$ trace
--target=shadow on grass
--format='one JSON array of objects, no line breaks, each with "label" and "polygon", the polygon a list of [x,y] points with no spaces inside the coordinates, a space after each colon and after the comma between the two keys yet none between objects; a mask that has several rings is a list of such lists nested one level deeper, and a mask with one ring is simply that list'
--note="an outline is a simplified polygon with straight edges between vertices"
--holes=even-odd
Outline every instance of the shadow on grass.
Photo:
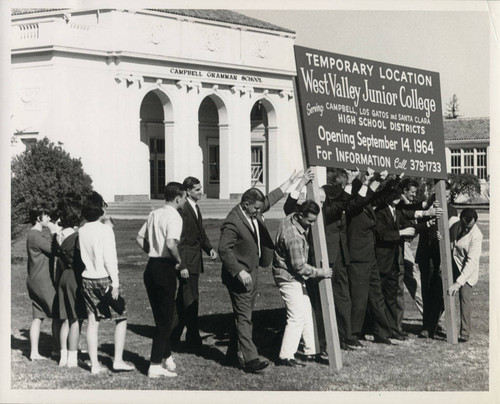
[{"label": "shadow on grass", "polygon": [[[18,337],[11,335],[11,349],[21,351],[21,355],[29,359],[31,350],[29,336],[29,329],[22,329],[18,331],[22,336]],[[52,335],[41,331],[39,338],[39,353],[43,356],[49,358],[51,357],[52,349],[54,342]]]},{"label": "shadow on grass", "polygon": [[[204,343],[201,349],[194,351],[182,343],[172,349],[177,352],[193,352],[202,358],[216,362],[220,364],[225,364],[225,352],[229,342],[229,336],[231,328],[233,325],[233,313],[225,313],[223,314],[212,314],[199,317],[199,327],[202,334],[207,334],[213,338],[213,344]],[[265,357],[271,360],[276,360],[281,343],[282,335],[285,324],[286,317],[284,309],[280,308],[278,309],[271,309],[254,311],[252,316],[253,324],[253,340],[260,354]],[[140,336],[152,339],[154,328],[153,326],[128,323],[128,330]],[[140,370],[147,367],[148,363],[144,358],[128,359],[125,356],[125,360],[130,360]]]}]

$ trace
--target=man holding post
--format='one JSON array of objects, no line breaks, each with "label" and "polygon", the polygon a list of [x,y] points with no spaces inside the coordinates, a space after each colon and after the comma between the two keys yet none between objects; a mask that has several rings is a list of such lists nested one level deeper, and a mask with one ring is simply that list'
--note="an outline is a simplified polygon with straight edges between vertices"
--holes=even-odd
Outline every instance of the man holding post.
[{"label": "man holding post", "polygon": [[199,332],[198,320],[199,292],[198,284],[200,274],[204,272],[202,254],[202,249],[214,261],[217,257],[217,253],[212,247],[204,229],[202,215],[197,203],[202,197],[202,185],[198,179],[190,176],[183,181],[183,186],[187,194],[186,202],[180,212],[183,220],[183,228],[179,246],[179,252],[181,259],[182,267],[180,271],[180,279],[176,301],[176,310],[177,316],[174,316],[174,323],[171,335],[171,342],[173,346],[179,343],[184,327],[186,327],[186,343],[193,348],[198,348],[203,344]]},{"label": "man holding post", "polygon": [[268,367],[268,361],[260,358],[252,338],[252,312],[258,285],[258,266],[268,266],[271,262],[274,250],[274,244],[261,215],[268,210],[280,199],[284,196],[284,192],[299,176],[294,172],[290,178],[278,188],[274,190],[265,197],[258,188],[251,188],[243,193],[240,203],[232,209],[222,224],[218,250],[222,263],[222,282],[228,289],[234,313],[234,325],[231,331],[230,339],[226,357],[230,364],[238,365],[239,361],[238,350],[243,356],[243,369],[248,372],[256,373]]}]

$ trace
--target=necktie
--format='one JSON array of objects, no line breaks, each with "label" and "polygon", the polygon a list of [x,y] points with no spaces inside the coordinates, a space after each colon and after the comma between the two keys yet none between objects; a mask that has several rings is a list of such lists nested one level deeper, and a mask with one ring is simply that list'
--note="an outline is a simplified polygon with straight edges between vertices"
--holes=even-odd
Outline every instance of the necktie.
[{"label": "necktie", "polygon": [[197,218],[200,223],[201,220],[201,212],[199,207],[196,203],[195,207],[196,205]]},{"label": "necktie", "polygon": [[251,222],[254,234],[257,240],[258,236],[257,229],[256,227],[253,219],[250,220]]}]

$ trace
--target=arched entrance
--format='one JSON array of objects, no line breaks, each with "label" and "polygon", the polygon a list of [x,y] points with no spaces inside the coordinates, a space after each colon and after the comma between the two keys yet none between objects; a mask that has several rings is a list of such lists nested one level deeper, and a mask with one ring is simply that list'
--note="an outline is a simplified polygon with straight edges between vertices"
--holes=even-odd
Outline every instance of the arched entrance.
[{"label": "arched entrance", "polygon": [[275,119],[275,115],[274,108],[270,102],[265,99],[261,99],[254,104],[250,114],[251,136],[251,186],[261,189],[266,194],[269,190],[269,172],[275,172],[274,167],[270,167],[273,163],[273,159],[270,158],[270,153],[272,153],[270,133],[275,131],[275,124],[272,124]]},{"label": "arched entrance", "polygon": [[142,101],[140,109],[140,133],[141,141],[149,147],[150,188],[150,199],[164,199],[164,190],[166,182],[166,153],[165,140],[166,136],[165,129],[165,113],[167,104],[170,108],[170,101],[163,92],[153,90],[147,93]]},{"label": "arched entrance", "polygon": [[[208,198],[219,198],[220,192],[221,155],[220,150],[220,144],[221,126],[225,120],[225,107],[221,99],[212,95],[204,98],[200,105],[198,112],[199,141],[199,145],[202,151],[203,165],[203,184],[204,192]],[[227,131],[227,124],[224,129]]]}]

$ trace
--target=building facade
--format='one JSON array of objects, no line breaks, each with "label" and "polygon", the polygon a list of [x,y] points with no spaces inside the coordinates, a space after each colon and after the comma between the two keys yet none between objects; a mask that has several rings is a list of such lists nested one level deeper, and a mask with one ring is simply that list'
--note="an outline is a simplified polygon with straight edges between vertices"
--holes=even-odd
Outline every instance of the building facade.
[{"label": "building facade", "polygon": [[95,188],[108,200],[136,200],[162,197],[165,183],[172,180],[181,181],[188,175],[196,176],[202,181],[207,197],[224,199],[238,196],[252,185],[267,191],[281,184],[295,168],[301,169],[302,162],[293,86],[295,71],[293,56],[294,32],[229,11],[221,10],[126,10],[16,9],[12,16],[12,65],[15,90],[14,114],[12,118],[14,137],[19,146],[44,137],[61,143],[72,156],[81,158],[84,168],[92,177]]},{"label": "building facade", "polygon": [[[223,199],[236,198],[252,185],[266,192],[281,184],[293,170],[302,168],[302,155],[293,79],[296,74],[293,49],[295,34],[289,30],[227,10],[186,10],[64,9],[12,9],[12,75],[14,84],[13,137],[13,154],[21,151],[32,141],[46,137],[62,146],[74,157],[81,158],[84,169],[92,177],[94,186],[109,201],[162,199],[165,184],[170,181],[182,181],[188,174],[201,179],[206,197]],[[444,120],[447,167],[451,173],[474,173],[486,185],[489,177],[489,118]],[[325,183],[326,169],[319,171],[319,183]]]}]

